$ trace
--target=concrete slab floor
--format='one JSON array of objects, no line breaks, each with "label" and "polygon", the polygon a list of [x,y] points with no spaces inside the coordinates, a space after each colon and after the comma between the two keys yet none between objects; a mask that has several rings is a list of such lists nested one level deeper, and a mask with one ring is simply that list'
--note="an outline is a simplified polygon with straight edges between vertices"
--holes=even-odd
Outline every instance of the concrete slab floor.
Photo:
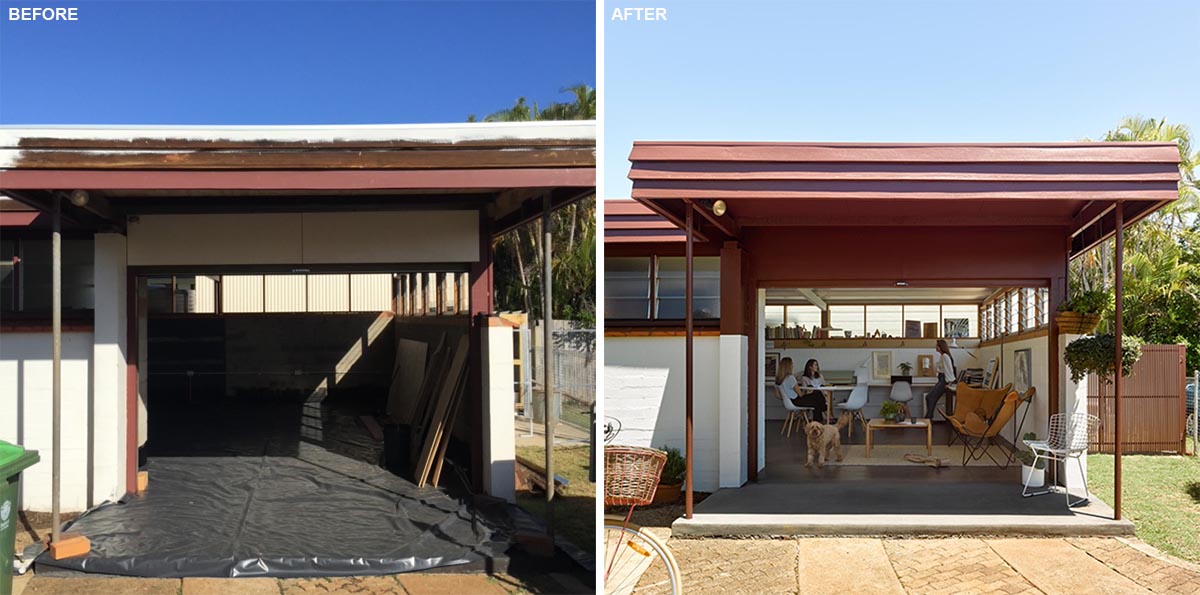
[{"label": "concrete slab floor", "polygon": [[1019,486],[1007,483],[915,482],[889,481],[778,483],[749,484],[741,488],[718,490],[697,506],[692,519],[676,519],[671,528],[677,537],[820,535],[1046,535],[1051,536],[1134,535],[1134,526],[1129,520],[1113,521],[1111,508],[1095,499],[1086,507],[1067,509],[1062,495],[1054,494],[1023,499]]}]

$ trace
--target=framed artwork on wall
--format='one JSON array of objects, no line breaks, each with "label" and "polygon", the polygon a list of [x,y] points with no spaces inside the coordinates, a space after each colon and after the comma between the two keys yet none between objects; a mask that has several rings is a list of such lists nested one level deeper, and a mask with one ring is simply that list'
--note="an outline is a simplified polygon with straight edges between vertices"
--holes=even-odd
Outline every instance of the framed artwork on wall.
[{"label": "framed artwork on wall", "polygon": [[765,377],[773,382],[778,370],[778,366],[781,356],[780,352],[767,352],[765,355],[766,358],[765,363]]},{"label": "framed artwork on wall", "polygon": [[932,377],[936,375],[934,368],[934,361],[933,356],[929,354],[918,355],[916,359],[916,369],[918,377]]},{"label": "framed artwork on wall", "polygon": [[1032,353],[1031,349],[1022,349],[1014,352],[1013,357],[1013,389],[1019,393],[1023,393],[1029,389],[1032,385]]},{"label": "framed artwork on wall", "polygon": [[905,338],[921,338],[922,330],[920,321],[906,320],[905,323]]},{"label": "framed artwork on wall", "polygon": [[892,353],[889,351],[876,351],[872,353],[872,378],[876,380],[882,380],[886,381],[890,380],[892,372]]},{"label": "framed artwork on wall", "polygon": [[969,334],[969,320],[966,318],[944,318],[944,332],[943,336],[946,338],[966,338]]}]

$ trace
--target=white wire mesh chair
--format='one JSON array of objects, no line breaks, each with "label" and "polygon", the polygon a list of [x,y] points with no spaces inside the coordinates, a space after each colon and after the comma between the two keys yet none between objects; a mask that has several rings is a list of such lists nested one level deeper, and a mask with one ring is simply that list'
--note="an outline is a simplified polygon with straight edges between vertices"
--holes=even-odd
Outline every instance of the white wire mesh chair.
[{"label": "white wire mesh chair", "polygon": [[[1086,453],[1090,438],[1096,434],[1100,420],[1096,416],[1081,412],[1072,414],[1060,413],[1050,416],[1049,433],[1047,440],[1022,441],[1034,454],[1033,468],[1037,468],[1038,459],[1065,463],[1071,459],[1075,460],[1084,483],[1084,498],[1072,501],[1070,493],[1069,474],[1064,478],[1064,491],[1068,508],[1086,505],[1090,500],[1090,493],[1087,487],[1086,475],[1082,463],[1082,456]],[[1021,490],[1024,497],[1036,496],[1051,493],[1056,490],[1049,488],[1035,492],[1029,492],[1029,477]]]}]

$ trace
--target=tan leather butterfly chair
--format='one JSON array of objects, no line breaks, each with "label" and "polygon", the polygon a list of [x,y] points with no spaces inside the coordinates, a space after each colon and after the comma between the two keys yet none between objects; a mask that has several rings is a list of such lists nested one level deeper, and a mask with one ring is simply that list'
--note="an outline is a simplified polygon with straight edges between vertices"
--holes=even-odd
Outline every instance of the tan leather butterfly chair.
[{"label": "tan leather butterfly chair", "polygon": [[[1011,390],[1011,383],[999,389],[992,389],[976,388],[960,382],[957,386],[954,414],[948,414],[941,405],[938,410],[955,428],[963,425],[966,421],[967,414],[983,410],[985,416],[995,411],[1003,399]],[[947,444],[952,446],[959,437],[958,433],[952,433],[951,439]]]},{"label": "tan leather butterfly chair", "polygon": [[[1032,386],[1022,395],[1014,391],[1008,392],[990,413],[986,409],[986,404],[978,409],[964,414],[961,422],[956,418],[950,419],[957,436],[964,442],[963,465],[973,460],[980,460],[985,455],[1001,469],[1006,469],[1015,455],[1012,446],[997,440],[1001,431],[1015,416],[1021,405],[1030,403],[1036,391]],[[1000,460],[992,452],[992,446],[1002,453]]]}]

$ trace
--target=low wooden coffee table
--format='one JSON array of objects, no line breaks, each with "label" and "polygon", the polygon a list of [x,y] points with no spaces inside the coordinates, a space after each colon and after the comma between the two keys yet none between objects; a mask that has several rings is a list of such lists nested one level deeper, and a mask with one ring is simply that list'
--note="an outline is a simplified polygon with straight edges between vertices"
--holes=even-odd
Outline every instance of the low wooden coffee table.
[{"label": "low wooden coffee table", "polygon": [[866,438],[866,458],[869,458],[873,444],[873,431],[881,429],[924,429],[926,433],[926,439],[927,455],[932,457],[932,425],[930,419],[926,418],[920,418],[913,420],[913,423],[899,422],[894,422],[881,418],[873,418],[867,423]]}]

